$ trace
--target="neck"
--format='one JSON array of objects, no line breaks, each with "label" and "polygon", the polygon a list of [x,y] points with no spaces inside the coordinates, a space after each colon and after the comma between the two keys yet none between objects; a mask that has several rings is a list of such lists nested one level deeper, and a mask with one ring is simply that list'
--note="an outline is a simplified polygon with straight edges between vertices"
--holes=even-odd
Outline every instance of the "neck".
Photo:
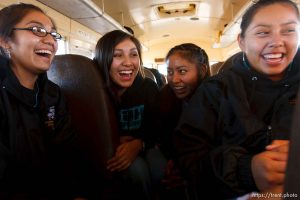
[{"label": "neck", "polygon": [[15,67],[12,66],[12,70],[15,75],[19,81],[21,85],[25,87],[26,88],[30,89],[34,89],[34,86],[36,81],[38,77],[38,75],[34,75],[34,74],[22,69]]},{"label": "neck", "polygon": [[112,87],[111,88],[118,97],[121,97],[123,95],[127,88],[121,87],[113,82],[112,83]]},{"label": "neck", "polygon": [[127,88],[118,88],[117,90],[116,88],[116,92],[119,98],[120,97],[125,93],[125,92]]}]

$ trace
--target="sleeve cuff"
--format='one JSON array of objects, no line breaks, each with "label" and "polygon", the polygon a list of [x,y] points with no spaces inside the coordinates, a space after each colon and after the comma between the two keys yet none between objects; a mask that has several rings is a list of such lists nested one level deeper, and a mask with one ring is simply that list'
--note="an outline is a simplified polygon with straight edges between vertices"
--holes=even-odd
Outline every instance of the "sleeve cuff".
[{"label": "sleeve cuff", "polygon": [[240,182],[247,190],[252,191],[258,191],[258,190],[255,183],[252,173],[251,167],[252,155],[243,155],[245,156],[241,156],[238,162],[238,178]]}]

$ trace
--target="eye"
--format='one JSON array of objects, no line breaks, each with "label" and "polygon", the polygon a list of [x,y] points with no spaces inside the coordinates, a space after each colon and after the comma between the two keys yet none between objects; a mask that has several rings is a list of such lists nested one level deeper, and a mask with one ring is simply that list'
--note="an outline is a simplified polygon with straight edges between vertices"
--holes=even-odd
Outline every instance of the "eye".
[{"label": "eye", "polygon": [[269,34],[269,32],[267,31],[258,31],[256,34],[256,35],[261,36],[265,36]]},{"label": "eye", "polygon": [[53,29],[50,33],[50,34],[55,40],[59,40],[62,39],[62,36],[54,30]]},{"label": "eye", "polygon": [[[36,29],[35,30],[37,33],[45,35],[47,32],[44,28],[40,27],[32,27]],[[34,29],[33,28],[33,30],[34,30]]]},{"label": "eye", "polygon": [[187,70],[185,69],[181,69],[180,68],[179,73],[183,75],[187,73]]},{"label": "eye", "polygon": [[290,34],[296,32],[296,29],[292,28],[288,28],[288,29],[283,30],[283,34]]},{"label": "eye", "polygon": [[140,55],[136,52],[132,52],[130,55],[133,57],[138,57]]},{"label": "eye", "polygon": [[32,32],[37,35],[40,36],[45,36],[47,34],[46,30],[40,27],[34,27],[36,26],[32,27],[31,28]]},{"label": "eye", "polygon": [[167,70],[167,74],[168,76],[172,76],[173,75],[173,71],[171,70]]},{"label": "eye", "polygon": [[118,57],[116,58],[121,57],[122,57],[122,54],[119,53],[115,53],[114,52],[113,57]]}]

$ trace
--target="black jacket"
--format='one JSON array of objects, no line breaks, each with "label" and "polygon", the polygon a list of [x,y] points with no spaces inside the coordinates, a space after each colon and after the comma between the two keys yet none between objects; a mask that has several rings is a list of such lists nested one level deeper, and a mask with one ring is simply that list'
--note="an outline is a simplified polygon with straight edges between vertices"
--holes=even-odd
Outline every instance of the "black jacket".
[{"label": "black jacket", "polygon": [[155,143],[157,134],[154,132],[157,132],[156,124],[154,119],[157,117],[158,111],[158,96],[159,92],[158,87],[155,82],[148,78],[144,78],[140,75],[137,76],[131,87],[127,89],[121,97],[120,102],[117,107],[119,122],[122,135],[127,135],[142,139],[145,143],[147,147],[152,147]]},{"label": "black jacket", "polygon": [[250,68],[247,61],[243,62],[242,54],[238,54],[233,60],[231,68],[228,69],[215,76],[210,78],[199,87],[192,98],[187,109],[183,113],[176,134],[176,148],[178,151],[180,164],[192,183],[196,185],[196,189],[200,199],[205,199],[209,198],[222,199],[238,196],[257,189],[252,176],[251,169],[251,160],[254,154],[264,151],[266,145],[270,143],[272,139],[289,139],[290,127],[296,96],[300,82],[300,56],[298,51],[293,63],[289,66],[283,79],[277,82],[273,82],[265,76],[256,72]]},{"label": "black jacket", "polygon": [[50,194],[58,198],[57,193],[63,193],[59,195],[63,198],[64,192],[68,193],[71,181],[66,175],[66,171],[63,170],[64,163],[74,154],[75,136],[70,125],[70,118],[68,114],[63,96],[58,86],[47,79],[46,73],[39,76],[34,90],[30,90],[22,86],[10,68],[8,60],[0,56],[0,161],[0,194],[4,192],[34,194],[39,193],[46,198]]}]

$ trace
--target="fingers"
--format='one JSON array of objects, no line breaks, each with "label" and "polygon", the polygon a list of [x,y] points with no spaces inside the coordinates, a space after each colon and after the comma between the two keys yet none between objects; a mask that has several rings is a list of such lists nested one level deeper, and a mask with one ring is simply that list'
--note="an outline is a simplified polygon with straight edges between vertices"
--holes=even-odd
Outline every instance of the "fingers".
[{"label": "fingers", "polygon": [[288,153],[284,152],[272,151],[266,151],[265,154],[266,157],[275,161],[285,161],[285,163],[288,159]]},{"label": "fingers", "polygon": [[114,157],[107,162],[107,169],[113,172],[114,171],[120,171],[124,170],[130,166],[131,162],[126,159],[123,157],[115,157],[117,156]]},{"label": "fingers", "polygon": [[279,146],[275,145],[268,145],[266,148],[266,150],[271,151],[286,153],[288,153],[289,149],[289,146],[287,145],[283,145]]},{"label": "fingers", "polygon": [[266,146],[266,150],[270,151],[274,151],[288,153],[289,145],[289,141],[287,140],[274,140],[271,145]]},{"label": "fingers", "polygon": [[119,145],[116,151],[116,155],[115,153],[114,157],[107,161],[107,169],[111,171],[119,171],[125,167],[128,163],[126,163],[126,157],[123,155],[125,154],[124,152],[125,150],[124,145],[120,145],[120,147]]}]

